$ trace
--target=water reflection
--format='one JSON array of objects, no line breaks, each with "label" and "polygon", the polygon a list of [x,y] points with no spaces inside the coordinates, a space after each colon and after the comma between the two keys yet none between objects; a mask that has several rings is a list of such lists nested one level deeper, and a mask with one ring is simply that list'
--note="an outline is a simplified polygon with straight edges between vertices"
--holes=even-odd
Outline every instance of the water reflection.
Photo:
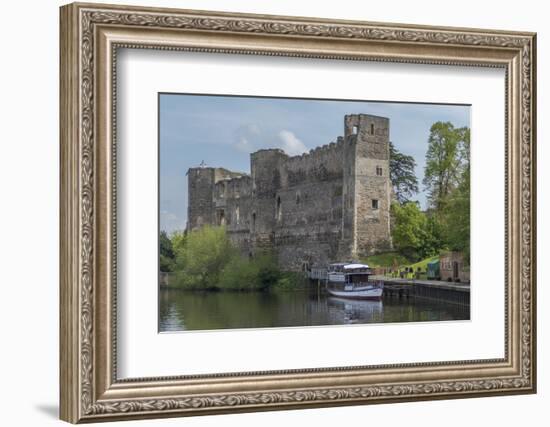
[{"label": "water reflection", "polygon": [[451,304],[412,298],[408,299],[386,299],[382,301],[350,300],[333,297],[322,293],[304,291],[288,292],[191,292],[171,290],[160,290],[160,332],[173,331],[300,326],[332,325],[443,320],[462,320],[469,319],[469,308]]},{"label": "water reflection", "polygon": [[341,319],[341,321],[336,324],[346,324],[367,323],[364,319],[369,319],[369,323],[383,322],[382,312],[383,313],[383,301],[356,300],[346,299],[329,296],[327,299],[328,306],[331,311],[333,316]]}]

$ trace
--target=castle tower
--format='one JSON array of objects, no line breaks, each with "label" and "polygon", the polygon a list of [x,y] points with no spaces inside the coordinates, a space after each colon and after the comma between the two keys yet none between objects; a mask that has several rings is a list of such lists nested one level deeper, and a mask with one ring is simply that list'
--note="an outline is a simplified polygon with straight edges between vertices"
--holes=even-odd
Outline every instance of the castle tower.
[{"label": "castle tower", "polygon": [[354,258],[371,254],[375,251],[391,248],[390,219],[391,187],[389,160],[389,118],[363,114],[345,116],[345,126],[343,166],[343,209],[342,232],[343,245],[347,245],[350,255]]},{"label": "castle tower", "polygon": [[188,215],[187,230],[190,231],[197,229],[205,225],[226,225],[230,215],[226,210],[225,192],[226,186],[224,181],[229,179],[243,177],[243,173],[230,171],[224,168],[220,168],[206,167],[203,163],[198,167],[190,168],[187,173],[188,181]]},{"label": "castle tower", "polygon": [[189,169],[187,173],[188,181],[188,212],[187,231],[195,230],[205,225],[213,225],[215,220],[214,215],[215,212],[213,195],[215,180],[215,168],[202,166]]}]

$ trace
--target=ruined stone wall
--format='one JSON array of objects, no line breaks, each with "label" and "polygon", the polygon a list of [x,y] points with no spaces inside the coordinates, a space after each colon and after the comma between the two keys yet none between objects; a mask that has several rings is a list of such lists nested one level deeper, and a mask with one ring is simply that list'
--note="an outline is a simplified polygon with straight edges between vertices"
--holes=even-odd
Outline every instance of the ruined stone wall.
[{"label": "ruined stone wall", "polygon": [[194,230],[205,225],[218,225],[220,222],[220,216],[221,212],[218,206],[220,197],[220,192],[223,187],[221,183],[245,176],[247,175],[239,172],[233,172],[223,168],[200,167],[190,168],[187,173],[188,181],[188,219],[187,230]]},{"label": "ruined stone wall", "polygon": [[293,270],[299,270],[309,265],[318,264],[323,265],[328,262],[337,260],[339,247],[341,240],[342,219],[343,169],[343,141],[319,147],[301,156],[289,157],[279,164],[280,187],[276,190],[274,207],[275,227],[274,241],[279,257],[279,262]]},{"label": "ruined stone wall", "polygon": [[235,178],[219,181],[215,186],[214,199],[217,213],[216,218],[216,225],[225,225],[229,236],[234,244],[242,250],[243,254],[248,254],[252,251],[251,244],[250,234],[252,211],[252,181],[250,176],[243,175]]},{"label": "ruined stone wall", "polygon": [[391,198],[391,184],[389,176],[389,119],[362,114],[344,116],[344,137],[338,137],[337,142],[318,147],[303,155],[290,157],[279,149],[261,150],[251,154],[251,176],[218,168],[193,168],[189,170],[189,229],[193,230],[202,225],[225,225],[232,241],[245,253],[252,254],[269,248],[277,255],[281,266],[289,270],[299,270],[307,266],[322,265],[336,261],[344,261],[391,247],[389,210]]}]

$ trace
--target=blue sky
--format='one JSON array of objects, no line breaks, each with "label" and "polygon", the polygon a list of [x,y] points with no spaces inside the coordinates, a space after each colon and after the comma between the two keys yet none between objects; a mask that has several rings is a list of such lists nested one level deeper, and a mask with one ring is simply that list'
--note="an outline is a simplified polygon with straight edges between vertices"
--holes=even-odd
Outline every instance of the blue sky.
[{"label": "blue sky", "polygon": [[[415,171],[421,187],[430,126],[437,121],[450,121],[455,127],[470,126],[470,106],[327,100],[306,100],[300,99],[215,96],[176,94],[161,94],[159,98],[160,130],[160,229],[169,232],[184,229],[187,221],[187,169],[197,166],[203,161],[209,166],[225,168],[236,171],[249,172],[250,166],[249,154],[261,148],[281,148],[290,155],[296,155],[320,145],[330,143],[343,134],[344,115],[362,113],[382,116],[390,118],[390,139],[398,150],[415,158],[417,166]],[[423,208],[426,203],[425,192],[421,191],[417,197]]]}]

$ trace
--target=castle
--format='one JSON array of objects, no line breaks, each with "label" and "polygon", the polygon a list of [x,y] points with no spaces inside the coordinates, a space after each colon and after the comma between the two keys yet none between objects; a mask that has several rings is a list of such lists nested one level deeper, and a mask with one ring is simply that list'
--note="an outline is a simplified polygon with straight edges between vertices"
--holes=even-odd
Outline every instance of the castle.
[{"label": "castle", "polygon": [[314,266],[323,266],[330,262],[349,260],[391,248],[390,223],[390,206],[392,194],[389,160],[389,118],[364,114],[353,114],[344,117],[344,137],[338,137],[336,142],[318,147],[303,155],[290,157],[279,149],[264,149],[250,154],[251,175],[218,168],[200,166],[188,169],[188,217],[187,230],[195,230],[205,225],[224,225],[232,242],[250,256],[263,249],[270,249],[277,255],[280,268],[291,271],[298,271]]}]

